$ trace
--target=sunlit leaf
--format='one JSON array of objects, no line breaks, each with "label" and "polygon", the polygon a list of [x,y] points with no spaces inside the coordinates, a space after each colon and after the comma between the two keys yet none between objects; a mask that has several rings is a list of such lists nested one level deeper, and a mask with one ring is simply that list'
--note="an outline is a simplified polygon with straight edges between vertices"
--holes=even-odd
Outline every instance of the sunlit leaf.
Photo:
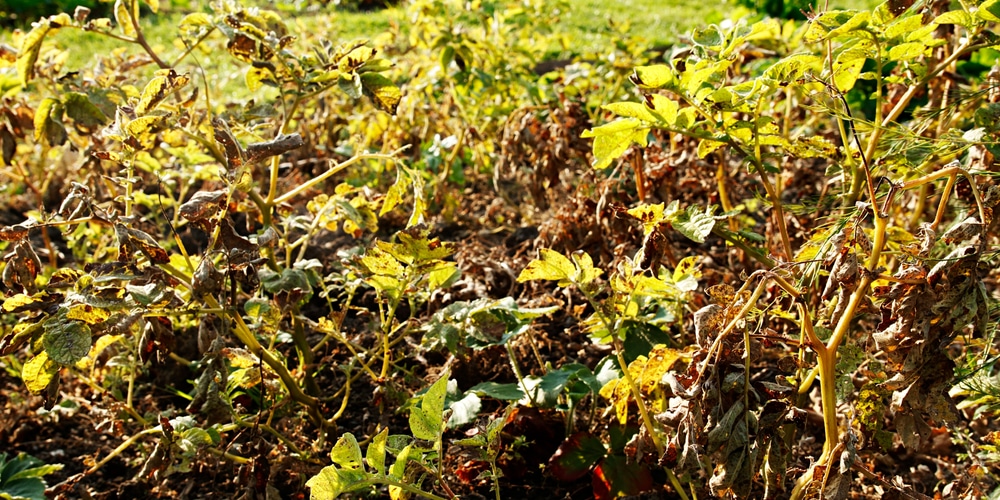
[{"label": "sunlit leaf", "polygon": [[394,115],[402,96],[400,89],[389,79],[377,73],[369,72],[360,74],[360,80],[362,88],[365,94],[370,96],[378,108],[390,114]]},{"label": "sunlit leaf", "polygon": [[69,320],[59,316],[48,319],[43,325],[44,333],[42,338],[45,351],[51,360],[62,365],[69,366],[73,365],[88,354],[92,345],[92,335],[90,327],[85,323],[79,321]]},{"label": "sunlit leaf", "polygon": [[339,438],[330,453],[331,460],[342,468],[350,470],[363,469],[362,456],[359,444],[353,434],[346,433]]},{"label": "sunlit leaf", "polygon": [[517,279],[518,283],[533,280],[543,280],[558,281],[558,286],[567,286],[572,283],[572,278],[576,272],[576,268],[570,260],[558,252],[543,247],[539,252],[540,259],[533,260],[520,274]]},{"label": "sunlit leaf", "polygon": [[594,138],[593,148],[594,160],[593,168],[602,169],[609,167],[612,161],[620,157],[633,144],[638,144],[643,147],[647,145],[649,129],[647,125],[643,125],[642,121],[636,118],[625,118],[585,131],[581,136],[585,138]]},{"label": "sunlit leaf", "polygon": [[59,365],[50,359],[46,352],[42,352],[23,364],[21,377],[29,391],[37,394],[43,392],[47,387],[53,378],[59,371]]},{"label": "sunlit leaf", "polygon": [[415,406],[410,409],[409,423],[411,431],[414,437],[430,441],[435,441],[440,438],[442,430],[444,405],[445,399],[447,393],[448,373],[444,372],[420,399],[419,407]]}]

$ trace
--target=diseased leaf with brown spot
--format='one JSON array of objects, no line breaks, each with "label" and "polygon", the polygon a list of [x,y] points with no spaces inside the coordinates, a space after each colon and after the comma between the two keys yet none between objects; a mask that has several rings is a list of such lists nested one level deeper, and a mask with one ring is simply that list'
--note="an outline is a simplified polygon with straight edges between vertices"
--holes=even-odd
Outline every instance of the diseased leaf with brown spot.
[{"label": "diseased leaf with brown spot", "polygon": [[164,75],[156,76],[147,84],[142,93],[139,101],[135,108],[135,113],[139,116],[143,116],[156,108],[158,104],[164,100],[169,94],[179,89],[185,85],[190,81],[190,77],[186,75],[178,75],[172,68]]},{"label": "diseased leaf with brown spot", "polygon": [[215,191],[200,191],[196,193],[186,202],[180,206],[179,211],[180,215],[186,219],[193,222],[203,221],[217,215],[223,208],[228,197],[228,191],[224,190],[217,190]]},{"label": "diseased leaf with brown spot", "polygon": [[244,153],[242,148],[236,140],[225,121],[221,119],[213,119],[212,123],[214,131],[214,137],[217,142],[223,146],[227,162],[227,166],[230,172],[234,172],[244,164]]},{"label": "diseased leaf with brown spot", "polygon": [[11,332],[0,340],[0,355],[8,355],[15,352],[30,341],[33,342],[43,333],[42,322],[27,323],[21,322],[14,326]]},{"label": "diseased leaf with brown spot", "polygon": [[233,36],[229,41],[226,48],[233,57],[244,62],[252,63],[257,52],[257,43],[252,37],[240,32],[235,32]]},{"label": "diseased leaf with brown spot", "polygon": [[361,86],[365,94],[372,98],[378,108],[390,114],[394,115],[402,96],[399,88],[389,78],[377,73],[361,73],[360,78]]},{"label": "diseased leaf with brown spot", "polygon": [[150,261],[156,264],[164,264],[169,262],[169,256],[150,235],[142,231],[129,228],[120,223],[115,223],[115,229],[119,244],[119,254],[118,258],[119,262],[127,262],[131,261],[135,252],[140,252],[150,259]]}]

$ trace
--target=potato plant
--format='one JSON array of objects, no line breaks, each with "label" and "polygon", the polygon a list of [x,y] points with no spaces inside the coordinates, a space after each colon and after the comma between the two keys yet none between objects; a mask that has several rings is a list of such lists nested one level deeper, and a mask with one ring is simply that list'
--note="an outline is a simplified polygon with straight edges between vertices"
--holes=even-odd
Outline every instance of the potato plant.
[{"label": "potato plant", "polygon": [[[415,0],[401,8],[410,22],[360,40],[327,40],[289,13],[227,0],[178,18],[174,41],[149,38],[144,18],[157,15],[157,1],[116,0],[104,19],[83,8],[43,18],[0,48],[0,151],[3,185],[0,365],[19,385],[14,393],[50,429],[64,419],[94,419],[85,430],[112,440],[88,444],[78,473],[61,476],[48,495],[100,497],[111,463],[127,465],[115,494],[150,490],[164,496],[201,487],[208,469],[228,479],[204,496],[454,498],[467,496],[613,498],[651,493],[683,498],[839,498],[880,496],[979,498],[997,494],[997,317],[996,146],[1000,125],[998,2],[945,4],[890,1],[868,10],[809,9],[801,21],[755,16],[697,28],[673,47],[652,49],[627,36],[608,52],[542,65],[545,56],[571,49],[558,20],[575,2]],[[104,39],[117,48],[76,71],[53,37],[66,31]],[[0,442],[15,440],[0,417]]]}]

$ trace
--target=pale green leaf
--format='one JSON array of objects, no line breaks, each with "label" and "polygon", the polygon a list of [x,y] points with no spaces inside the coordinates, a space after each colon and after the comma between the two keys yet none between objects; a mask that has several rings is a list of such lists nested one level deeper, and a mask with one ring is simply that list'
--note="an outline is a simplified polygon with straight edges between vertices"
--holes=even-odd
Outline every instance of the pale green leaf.
[{"label": "pale green leaf", "polygon": [[[389,476],[398,482],[404,480],[405,470],[414,444],[409,444],[404,447],[397,456],[396,460],[389,470]],[[389,492],[391,500],[401,500],[404,494],[403,490],[397,486],[389,486]]]},{"label": "pale green leaf", "polygon": [[888,57],[890,61],[907,61],[921,56],[926,51],[927,47],[925,44],[918,42],[908,42],[896,45],[890,48],[888,52]]},{"label": "pale green leaf", "polygon": [[411,408],[411,413],[409,419],[410,429],[415,438],[431,441],[437,441],[441,436],[442,431],[444,404],[447,393],[448,375],[446,370],[420,399],[420,406]]},{"label": "pale green leaf", "polygon": [[346,433],[340,437],[331,451],[330,456],[332,461],[343,469],[352,470],[363,469],[362,459],[362,455],[359,444],[353,434]]},{"label": "pale green leaf", "polygon": [[962,10],[951,10],[953,11],[948,11],[934,19],[934,24],[946,24],[959,25],[970,29],[975,23],[975,21],[969,13]]},{"label": "pale green leaf", "polygon": [[568,286],[575,273],[575,267],[569,259],[557,252],[543,247],[539,252],[540,259],[533,260],[520,274],[517,279],[518,282],[523,282],[531,280],[541,280],[558,281],[559,286]]},{"label": "pale green leaf", "polygon": [[382,428],[384,429],[373,437],[366,450],[366,461],[369,467],[374,470],[377,475],[381,476],[385,476],[385,465],[386,443],[388,435],[388,428]]},{"label": "pale green leaf", "polygon": [[712,208],[707,208],[703,212],[697,205],[690,205],[684,213],[678,215],[675,219],[671,221],[671,226],[685,236],[698,243],[704,243],[706,238],[711,232],[715,224],[715,219],[712,215]]},{"label": "pale green leaf", "polygon": [[581,136],[585,138],[593,138],[594,169],[603,169],[609,167],[612,161],[620,157],[633,143],[637,143],[644,148],[647,144],[648,136],[648,126],[643,124],[641,120],[634,118],[625,118],[585,131]]}]

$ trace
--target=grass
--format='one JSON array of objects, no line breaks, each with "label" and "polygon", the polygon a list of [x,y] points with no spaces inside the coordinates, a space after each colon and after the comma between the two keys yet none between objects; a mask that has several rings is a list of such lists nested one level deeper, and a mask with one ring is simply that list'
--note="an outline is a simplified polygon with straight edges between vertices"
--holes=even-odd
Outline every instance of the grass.
[{"label": "grass", "polygon": [[[566,0],[564,12],[560,16],[561,24],[556,30],[565,34],[565,47],[551,53],[565,57],[575,55],[598,57],[611,50],[616,42],[628,36],[639,38],[651,47],[671,44],[694,27],[718,22],[752,13],[726,0],[711,0],[707,3],[684,0]],[[328,7],[317,12],[300,13],[279,5],[287,18],[305,33],[321,29],[329,40],[344,41],[359,38],[373,38],[397,25],[404,34],[408,28],[405,6],[370,12],[347,12]],[[99,35],[73,30],[63,30],[54,38],[58,47],[72,48],[66,64],[66,70],[76,70],[92,63],[92,55],[107,53],[124,44]],[[166,46],[175,38],[175,27],[185,14],[175,7],[172,11],[145,17],[143,22],[148,38],[158,51],[168,55],[182,50]],[[830,0],[831,7],[866,8],[875,5],[874,0]],[[11,34],[3,31],[0,35],[0,43],[10,43]]]}]

